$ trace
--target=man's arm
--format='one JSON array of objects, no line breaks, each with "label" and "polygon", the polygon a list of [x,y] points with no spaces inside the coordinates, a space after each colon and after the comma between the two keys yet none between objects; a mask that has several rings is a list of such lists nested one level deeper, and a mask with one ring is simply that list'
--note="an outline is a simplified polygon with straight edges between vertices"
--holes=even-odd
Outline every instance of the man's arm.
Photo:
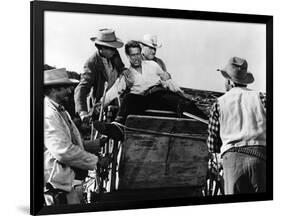
[{"label": "man's arm", "polygon": [[55,115],[49,115],[45,116],[44,123],[44,143],[49,152],[60,162],[69,166],[89,170],[95,169],[98,161],[98,157],[97,156],[86,151],[81,147],[72,143],[71,137],[69,133],[68,128],[63,124],[62,120],[59,116],[59,114]]},{"label": "man's arm", "polygon": [[93,86],[94,78],[94,74],[91,69],[92,67],[93,62],[90,60],[88,60],[84,66],[84,71],[81,75],[80,81],[78,85],[75,90],[74,94],[75,106],[75,111],[79,113],[79,114],[82,112],[86,113],[88,112],[87,105],[87,97],[90,91]]},{"label": "man's arm", "polygon": [[164,72],[167,72],[167,68],[163,60],[159,58],[155,57],[156,61]]},{"label": "man's arm", "polygon": [[162,81],[166,81],[170,79],[171,79],[171,75],[166,71],[165,71],[161,68],[159,64],[154,61],[149,61],[154,65],[156,72],[156,74],[159,75],[159,76]]},{"label": "man's arm", "polygon": [[220,130],[219,115],[219,106],[217,102],[215,103],[214,103],[211,109],[209,120],[208,131],[208,135],[207,144],[209,152],[214,153],[220,153],[220,148],[222,144],[222,142],[219,134]]},{"label": "man's arm", "polygon": [[170,73],[162,71],[164,72],[160,74],[160,78],[162,81],[166,81],[170,79],[171,79],[171,77]]},{"label": "man's arm", "polygon": [[259,95],[260,93],[260,98],[261,102],[265,109],[266,111],[266,94],[265,93],[261,93],[260,91]]},{"label": "man's arm", "polygon": [[[118,97],[124,92],[126,88],[126,84],[125,77],[124,75],[121,75],[115,82],[111,88],[107,91],[105,96],[104,107],[108,106],[112,100],[113,100]],[[102,102],[102,99],[101,100]]]},{"label": "man's arm", "polygon": [[182,91],[177,83],[171,79],[171,75],[167,72],[162,70],[160,66],[157,63],[153,62],[156,72],[157,76],[158,74],[160,78],[160,82],[164,88],[166,88],[173,92],[178,92],[182,94],[183,94],[183,91]]},{"label": "man's arm", "polygon": [[104,145],[108,142],[109,138],[104,136],[104,137],[99,138],[94,140],[83,140],[83,144],[84,148],[86,151],[96,155],[100,152],[101,148],[105,146]]}]

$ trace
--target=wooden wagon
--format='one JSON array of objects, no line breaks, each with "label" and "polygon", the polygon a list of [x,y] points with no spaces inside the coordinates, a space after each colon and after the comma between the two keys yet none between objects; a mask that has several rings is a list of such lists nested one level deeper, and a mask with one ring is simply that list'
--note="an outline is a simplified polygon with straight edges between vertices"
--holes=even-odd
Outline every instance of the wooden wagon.
[{"label": "wooden wagon", "polygon": [[[143,115],[129,115],[125,125],[125,137],[123,142],[116,142],[112,141],[112,145],[109,151],[112,152],[114,162],[111,164],[108,182],[103,186],[106,187],[106,192],[101,194],[99,198],[102,202],[121,201],[131,201],[171,199],[177,198],[196,197],[203,196],[203,191],[207,180],[209,156],[206,143],[207,135],[207,124],[201,122],[191,118],[177,118],[172,112],[159,111],[155,112],[153,111]],[[209,107],[202,103],[202,96],[201,99],[201,110],[208,112]]]},{"label": "wooden wagon", "polygon": [[202,196],[202,191],[206,181],[208,166],[208,153],[206,144],[207,132],[207,125],[192,119],[186,119],[170,117],[144,116],[130,115],[127,120],[125,131],[125,138],[122,144],[115,143],[115,149],[113,146],[113,154],[114,162],[111,168],[109,183],[107,189],[107,193],[102,194],[100,198],[104,201],[113,201],[117,196],[119,200],[156,200],[163,199]]}]

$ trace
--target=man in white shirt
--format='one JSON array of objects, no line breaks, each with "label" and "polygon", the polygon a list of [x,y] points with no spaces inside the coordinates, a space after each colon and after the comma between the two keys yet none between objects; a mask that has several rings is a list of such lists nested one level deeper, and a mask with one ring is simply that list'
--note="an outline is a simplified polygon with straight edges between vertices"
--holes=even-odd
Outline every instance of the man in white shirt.
[{"label": "man in white shirt", "polygon": [[157,63],[153,61],[143,61],[141,54],[141,45],[136,41],[129,41],[125,46],[125,51],[131,65],[129,69],[130,72],[123,77],[117,80],[111,89],[107,93],[105,97],[105,106],[113,99],[122,93],[128,86],[130,89],[129,93],[125,95],[115,121],[111,123],[98,122],[94,122],[94,126],[99,132],[117,140],[123,140],[123,131],[121,125],[124,124],[126,119],[129,114],[141,114],[148,108],[163,108],[177,112],[180,117],[182,112],[188,112],[196,116],[206,119],[206,117],[202,111],[198,109],[193,102],[183,96],[181,89],[170,78],[169,73],[163,71]]}]

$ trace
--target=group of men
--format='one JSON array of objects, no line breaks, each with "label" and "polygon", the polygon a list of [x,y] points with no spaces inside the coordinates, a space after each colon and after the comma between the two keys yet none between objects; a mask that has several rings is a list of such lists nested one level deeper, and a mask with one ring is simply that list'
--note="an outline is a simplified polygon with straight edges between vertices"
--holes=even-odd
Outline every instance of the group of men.
[{"label": "group of men", "polygon": [[[157,49],[161,47],[155,35],[145,35],[141,41],[128,41],[125,45],[125,52],[131,65],[127,69],[124,64],[117,49],[124,45],[112,29],[101,29],[96,37],[91,38],[97,50],[87,61],[79,83],[68,78],[65,68],[44,71],[44,87],[45,97],[44,120],[44,157],[45,199],[47,205],[82,203],[81,180],[87,175],[87,171],[96,169],[97,165],[101,167],[107,167],[110,162],[110,158],[96,156],[105,142],[105,138],[89,141],[83,141],[78,130],[67,112],[62,105],[74,88],[75,109],[82,121],[89,122],[93,115],[86,100],[90,94],[92,105],[92,111],[100,112],[101,102],[104,108],[122,96],[122,100],[115,120],[110,123],[94,120],[93,125],[96,130],[110,138],[117,140],[123,140],[123,129],[127,116],[131,114],[143,114],[147,108],[163,109],[174,111],[179,117],[183,112],[187,112],[202,119],[207,119],[206,115],[189,99],[185,97],[178,85],[172,80],[164,62],[155,56]],[[253,76],[247,69],[247,61],[241,58],[232,57],[224,69],[220,70],[226,81],[226,87],[227,93],[218,99],[211,110],[209,122],[209,137],[207,141],[210,152],[222,154],[226,194],[261,192],[265,192],[265,160],[266,138],[266,119],[265,96],[247,88],[247,84],[254,82]]]}]

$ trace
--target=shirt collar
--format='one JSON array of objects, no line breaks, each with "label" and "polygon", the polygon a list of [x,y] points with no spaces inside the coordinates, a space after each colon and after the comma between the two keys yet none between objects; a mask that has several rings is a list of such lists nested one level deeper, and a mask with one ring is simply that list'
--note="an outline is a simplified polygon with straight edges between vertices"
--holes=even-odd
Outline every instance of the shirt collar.
[{"label": "shirt collar", "polygon": [[55,107],[58,111],[65,111],[65,109],[63,105],[59,104],[53,100],[49,97],[47,97],[49,100]]}]

